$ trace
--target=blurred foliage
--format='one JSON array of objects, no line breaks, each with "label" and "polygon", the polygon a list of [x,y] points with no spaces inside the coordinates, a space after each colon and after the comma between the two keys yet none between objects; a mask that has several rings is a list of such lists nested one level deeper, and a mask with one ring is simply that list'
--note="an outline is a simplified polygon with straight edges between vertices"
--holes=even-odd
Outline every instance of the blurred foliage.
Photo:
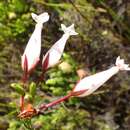
[{"label": "blurred foliage", "polygon": [[50,69],[47,73],[47,80],[42,84],[42,88],[43,90],[48,92],[50,91],[54,94],[52,95],[59,96],[66,95],[66,93],[67,91],[72,89],[77,81],[78,79],[77,75],[76,74],[76,68],[77,68],[76,64],[73,60],[68,54],[64,53],[63,56],[63,62],[60,63],[57,67]]},{"label": "blurred foliage", "polygon": [[31,18],[30,12],[42,13],[40,12],[48,11],[51,16],[50,20],[43,30],[44,33],[42,38],[43,44],[42,53],[45,53],[52,44],[60,38],[62,33],[59,29],[61,23],[68,25],[74,23],[79,36],[70,38],[66,46],[66,49],[61,61],[57,66],[51,69],[46,73],[45,80],[38,85],[35,82],[40,73],[40,68],[38,65],[38,69],[31,77],[26,90],[26,102],[32,102],[34,106],[38,106],[42,103],[47,103],[67,94],[74,86],[79,79],[76,72],[80,68],[87,68],[87,75],[106,69],[114,63],[117,56],[119,55],[123,58],[130,60],[130,44],[129,46],[130,38],[130,26],[129,22],[130,18],[130,5],[129,1],[123,0],[67,0],[63,1],[57,0],[5,0],[0,2],[0,62],[1,60],[0,69],[0,130],[27,130],[25,126],[29,126],[31,130],[35,129],[38,130],[123,130],[130,130],[130,105],[129,101],[130,97],[130,91],[129,87],[130,81],[128,73],[122,72],[108,82],[99,90],[92,95],[88,97],[80,99],[81,98],[72,98],[66,102],[56,106],[52,109],[47,110],[44,114],[33,118],[30,120],[21,120],[17,118],[17,116],[19,109],[19,94],[25,94],[21,87],[20,81],[22,73],[20,63],[21,58],[20,57],[23,52],[23,49],[27,42],[34,28],[34,22]]},{"label": "blurred foliage", "polygon": [[[25,32],[26,34],[28,33],[27,30],[29,27],[31,23],[29,10],[28,3],[27,5],[26,1],[22,0],[16,1],[18,0],[8,0],[10,1],[6,1],[0,2],[0,23],[1,21],[0,30],[1,31],[0,34],[1,34],[0,37],[0,41],[4,41],[9,39],[14,40],[14,39],[21,40],[22,38],[22,36]],[[19,38],[21,39],[18,39]]]}]

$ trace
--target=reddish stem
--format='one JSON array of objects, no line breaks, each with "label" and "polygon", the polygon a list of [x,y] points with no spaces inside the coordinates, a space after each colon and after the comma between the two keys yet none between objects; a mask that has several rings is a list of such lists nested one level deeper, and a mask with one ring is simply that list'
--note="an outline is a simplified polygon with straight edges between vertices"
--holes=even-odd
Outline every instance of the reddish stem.
[{"label": "reddish stem", "polygon": [[20,99],[20,108],[22,112],[24,109],[24,96],[21,96]]},{"label": "reddish stem", "polygon": [[62,102],[63,102],[68,99],[73,95],[69,94],[68,95],[54,101],[45,105],[46,104],[41,105],[39,109],[39,111],[42,110],[44,110],[48,108],[56,105]]},{"label": "reddish stem", "polygon": [[45,110],[50,107],[54,106],[62,102],[63,102],[73,96],[77,96],[82,94],[88,90],[86,89],[87,90],[76,91],[78,92],[73,92],[73,91],[68,94],[68,95],[54,101],[50,103],[41,105],[38,110],[39,113],[41,110]]},{"label": "reddish stem", "polygon": [[[23,87],[25,87],[25,85],[28,79],[28,73],[24,72],[22,79]],[[20,110],[23,111],[24,109],[24,96],[23,94],[20,98]]]},{"label": "reddish stem", "polygon": [[[23,94],[20,98],[20,110],[23,111],[24,109],[24,96]],[[26,72],[24,72],[22,79],[23,87],[25,87],[25,84],[28,78],[28,76]]]}]

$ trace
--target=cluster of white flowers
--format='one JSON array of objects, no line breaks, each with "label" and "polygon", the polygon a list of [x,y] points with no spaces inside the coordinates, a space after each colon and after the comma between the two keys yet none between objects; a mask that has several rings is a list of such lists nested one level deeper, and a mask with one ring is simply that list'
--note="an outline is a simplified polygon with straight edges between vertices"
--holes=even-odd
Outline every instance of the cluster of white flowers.
[{"label": "cluster of white flowers", "polygon": [[[77,93],[77,95],[73,94],[74,95],[79,97],[83,97],[91,94],[92,93],[102,85],[110,78],[121,70],[130,70],[130,69],[127,64],[124,63],[124,60],[120,59],[120,57],[117,57],[116,64],[111,68],[102,72],[95,74],[91,76],[86,77],[80,80],[74,88],[72,92],[73,93]],[[23,55],[22,58],[22,65],[23,71],[26,68],[24,63],[26,62],[27,59],[27,69],[28,73],[33,69],[34,69],[37,64],[39,61],[39,59],[41,51],[41,35],[43,24],[49,20],[49,16],[46,12],[39,15],[32,13],[32,17],[36,22],[35,30],[34,31],[27,45]],[[79,33],[75,32],[74,25],[73,23],[71,26],[67,27],[63,24],[61,24],[61,29],[62,29],[64,33],[62,37],[51,47],[45,55],[44,57],[43,55],[42,66],[43,70],[47,70],[48,68],[52,67],[58,63],[63,53],[65,46],[66,42],[71,35],[76,35]],[[79,93],[82,92],[84,93]]]}]

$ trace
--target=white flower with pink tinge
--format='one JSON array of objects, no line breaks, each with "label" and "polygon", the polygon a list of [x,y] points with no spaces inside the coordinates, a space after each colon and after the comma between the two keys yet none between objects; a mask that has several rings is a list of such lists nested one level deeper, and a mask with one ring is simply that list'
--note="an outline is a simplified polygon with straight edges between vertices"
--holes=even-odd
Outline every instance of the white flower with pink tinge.
[{"label": "white flower with pink tinge", "polygon": [[78,94],[75,96],[82,97],[92,94],[95,90],[96,90],[102,85],[109,79],[114,75],[120,71],[121,70],[123,70],[130,71],[130,68],[128,64],[125,64],[123,59],[120,59],[120,57],[117,57],[115,66],[114,66],[109,69],[98,73],[85,78],[79,81],[73,90],[72,94],[73,93],[78,93],[83,91],[84,92],[79,94],[78,96]]},{"label": "white flower with pink tinge", "polygon": [[61,28],[64,32],[63,36],[53,45],[43,58],[42,63],[43,70],[45,70],[51,67],[52,67],[58,63],[63,53],[65,46],[66,42],[71,35],[76,35],[79,33],[75,32],[74,25],[73,23],[71,26],[67,27],[63,24],[61,24]]},{"label": "white flower with pink tinge", "polygon": [[37,64],[39,60],[41,49],[41,35],[43,24],[44,23],[48,21],[49,20],[49,16],[47,12],[43,13],[39,15],[37,15],[33,13],[32,14],[32,18],[34,19],[37,24],[36,23],[35,29],[30,39],[29,38],[29,42],[28,42],[23,55],[22,58],[22,68],[25,72],[25,68],[27,68],[27,72],[30,72]]}]

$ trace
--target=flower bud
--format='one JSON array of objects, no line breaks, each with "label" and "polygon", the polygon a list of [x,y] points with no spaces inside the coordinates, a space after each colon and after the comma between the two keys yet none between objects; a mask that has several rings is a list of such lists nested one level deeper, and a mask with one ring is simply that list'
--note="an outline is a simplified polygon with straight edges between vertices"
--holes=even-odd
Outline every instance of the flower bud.
[{"label": "flower bud", "polygon": [[83,90],[87,90],[83,92],[85,93],[82,93],[78,94],[75,96],[82,97],[89,95],[99,88],[102,85],[109,79],[114,75],[120,71],[118,70],[130,70],[130,69],[127,64],[125,64],[123,59],[120,59],[120,57],[117,57],[116,61],[116,65],[107,70],[100,72],[90,76],[86,77],[79,81],[73,90],[73,92],[71,93],[82,92]]},{"label": "flower bud", "polygon": [[[27,72],[29,72],[36,66],[39,61],[40,54],[41,50],[41,38],[42,24],[48,21],[49,20],[49,16],[48,13],[44,12],[46,13],[39,14],[41,15],[37,15],[33,13],[32,12],[32,17],[37,23],[35,27],[35,29],[25,49],[24,53],[22,57],[22,67],[25,72],[25,68],[29,68],[28,69]],[[27,66],[25,67],[25,63],[24,65],[26,58],[27,60]]]},{"label": "flower bud", "polygon": [[54,66],[54,65],[58,64],[59,61],[63,53],[65,46],[66,42],[71,35],[76,35],[79,33],[75,32],[74,25],[73,23],[71,26],[67,27],[63,24],[61,24],[61,28],[64,32],[64,33],[60,40],[57,41],[50,49],[43,58],[42,62],[42,66],[43,70],[45,70],[49,68]]}]

